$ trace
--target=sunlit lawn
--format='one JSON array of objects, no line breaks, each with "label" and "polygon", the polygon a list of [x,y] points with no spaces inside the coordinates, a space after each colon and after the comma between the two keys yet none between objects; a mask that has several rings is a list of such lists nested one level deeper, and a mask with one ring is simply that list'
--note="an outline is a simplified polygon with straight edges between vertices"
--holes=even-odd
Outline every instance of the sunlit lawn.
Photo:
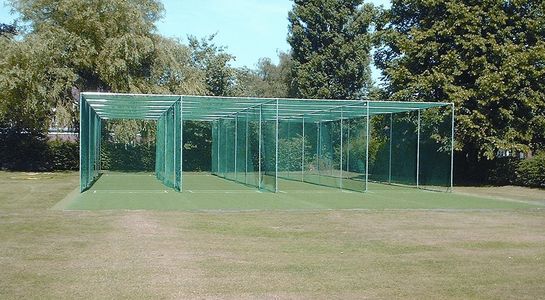
[{"label": "sunlit lawn", "polygon": [[[505,193],[499,202],[487,191],[463,191],[488,197],[477,200],[510,204],[486,208],[380,209],[268,209],[253,211],[116,210],[68,211],[50,209],[78,185],[77,173],[0,173],[0,298],[324,298],[497,298],[536,299],[545,296],[545,213],[540,191],[530,191],[531,196]],[[343,197],[343,193],[331,193],[329,197]]]}]

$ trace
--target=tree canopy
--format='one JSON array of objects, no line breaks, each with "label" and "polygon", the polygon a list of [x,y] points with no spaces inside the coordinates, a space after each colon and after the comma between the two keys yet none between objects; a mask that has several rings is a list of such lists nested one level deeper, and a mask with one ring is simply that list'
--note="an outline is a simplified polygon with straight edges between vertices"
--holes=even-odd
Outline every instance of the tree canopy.
[{"label": "tree canopy", "polygon": [[175,40],[165,38],[155,33],[155,23],[163,15],[163,7],[158,0],[113,0],[109,1],[51,0],[12,0],[11,5],[21,16],[21,20],[29,26],[21,38],[1,41],[4,54],[0,60],[0,115],[3,121],[12,125],[21,123],[23,128],[34,128],[42,130],[47,127],[51,115],[62,112],[75,115],[77,95],[73,91],[84,90],[103,90],[119,92],[160,93],[205,93],[206,89],[201,71],[193,64],[191,49]]},{"label": "tree canopy", "polygon": [[481,157],[494,158],[498,150],[506,150],[526,152],[542,148],[545,144],[545,2],[538,0],[516,0],[512,1],[498,0],[475,1],[465,0],[393,0],[391,9],[385,12],[378,30],[382,46],[376,55],[376,64],[383,69],[388,97],[393,100],[438,101],[454,102],[456,107],[457,141],[459,150],[474,159]]},{"label": "tree canopy", "polygon": [[[289,31],[287,39],[292,49],[279,53],[277,65],[269,58],[261,58],[254,67],[235,68],[231,63],[236,59],[224,46],[214,44],[214,35],[203,37],[189,36],[187,44],[160,35],[154,25],[165,14],[160,0],[9,0],[10,5],[21,17],[15,24],[0,24],[0,130],[24,134],[44,135],[49,126],[77,126],[77,99],[80,90],[144,93],[162,93],[234,96],[356,99],[381,94],[382,98],[403,101],[431,101],[454,102],[456,106],[456,151],[468,166],[484,158],[494,158],[500,150],[535,152],[545,147],[545,2],[538,0],[392,0],[391,9],[383,10],[359,0],[296,0],[288,15]],[[137,136],[153,136],[153,127],[143,121],[113,122],[108,129],[115,131],[118,140],[125,143]],[[207,124],[189,123],[185,126],[186,150],[199,153],[208,151],[209,129]],[[383,72],[383,89],[379,94],[371,79],[370,67],[372,47],[376,47],[374,62]],[[15,143],[22,139],[12,137]]]},{"label": "tree canopy", "polygon": [[306,98],[324,98],[353,99],[361,97],[371,85],[370,60],[370,54],[372,43],[370,30],[374,16],[374,9],[372,5],[363,3],[363,0],[296,0],[293,9],[288,14],[289,24],[288,42],[291,46],[293,62],[292,67],[291,96]]}]

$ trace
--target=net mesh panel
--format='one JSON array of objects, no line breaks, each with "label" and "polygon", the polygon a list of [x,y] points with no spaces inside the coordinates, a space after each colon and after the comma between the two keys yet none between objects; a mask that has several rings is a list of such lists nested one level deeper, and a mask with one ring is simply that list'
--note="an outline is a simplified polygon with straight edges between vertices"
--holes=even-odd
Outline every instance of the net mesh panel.
[{"label": "net mesh panel", "polygon": [[417,138],[417,112],[413,112],[393,113],[392,132],[392,166],[391,183],[401,184],[405,185],[416,186]]},{"label": "net mesh panel", "polygon": [[178,190],[182,190],[182,176],[181,169],[182,153],[181,149],[182,145],[182,121],[180,112],[181,108],[181,104],[178,100],[157,120],[156,139],[156,177],[168,187]]},{"label": "net mesh panel", "polygon": [[278,159],[278,169],[279,167],[278,176],[281,178],[300,181],[302,180],[302,167],[304,166],[303,159],[303,151],[304,143],[303,145],[302,119],[293,119],[290,118],[279,121]]},{"label": "net mesh panel", "polygon": [[182,172],[183,138],[183,123],[181,111],[181,101],[176,101],[173,107],[174,119],[174,123],[173,125],[175,129],[174,140],[174,171],[174,188],[179,191],[183,190],[182,189]]},{"label": "net mesh panel", "polygon": [[247,149],[248,154],[246,157],[246,173],[245,184],[255,187],[260,188],[260,181],[259,164],[260,156],[259,152],[260,148],[259,138],[260,124],[260,107],[256,107],[247,110],[246,114],[248,118]]},{"label": "net mesh panel", "polygon": [[276,103],[271,103],[262,105],[262,125],[261,134],[262,132],[261,141],[261,162],[262,180],[261,187],[266,190],[272,191],[276,191],[276,162],[277,130],[276,111],[277,107]]},{"label": "net mesh panel", "polygon": [[211,144],[212,142],[211,149],[211,173],[217,175],[218,173],[218,142],[218,132],[217,134],[218,128],[218,121],[212,121],[211,132],[212,139]]},{"label": "net mesh panel", "polygon": [[366,191],[366,180],[367,166],[366,162],[367,144],[367,117],[358,117],[347,121],[344,129],[346,137],[342,140],[346,140],[344,148],[346,149],[343,156],[343,165],[345,165],[342,185],[344,189],[359,191]]},{"label": "net mesh panel", "polygon": [[89,108],[86,102],[81,101],[80,108],[80,164],[80,190],[82,191],[88,188],[90,183],[88,177],[89,167],[88,163],[89,157],[89,135],[88,128],[90,124],[88,117],[89,112]]},{"label": "net mesh panel", "polygon": [[450,107],[444,107],[432,108],[421,112],[420,154],[419,175],[419,186],[428,189],[435,189],[444,191],[450,189],[451,175],[451,141],[450,137],[452,108]]},{"label": "net mesh panel", "polygon": [[246,162],[247,148],[246,144],[247,140],[246,138],[248,123],[247,116],[245,112],[235,115],[235,147],[236,151],[235,156],[235,170],[236,168],[235,176],[235,180],[240,183],[245,183],[246,179]]},{"label": "net mesh panel", "polygon": [[271,191],[276,191],[276,119],[264,119],[265,111],[277,110],[275,104],[262,105],[244,110],[231,116],[215,120],[212,127],[213,145],[212,171],[215,175],[244,184]]},{"label": "net mesh panel", "polygon": [[450,157],[451,145],[450,137],[451,125],[450,115],[452,110],[448,107],[439,107],[424,110],[371,116],[370,128],[369,165],[370,170],[369,180],[374,182],[405,185],[437,190],[445,190],[450,187],[451,165]]},{"label": "net mesh panel", "polygon": [[224,160],[226,168],[225,171],[225,177],[230,180],[236,180],[236,175],[235,162],[236,152],[235,143],[236,139],[235,132],[235,123],[236,119],[233,117],[224,119],[224,123],[225,133],[224,137],[225,145],[225,160]]},{"label": "net mesh panel", "polygon": [[100,147],[101,125],[101,119],[91,107],[85,101],[81,101],[80,108],[80,191],[83,191],[89,188],[98,177],[100,168]]},{"label": "net mesh panel", "polygon": [[392,157],[390,154],[392,143],[391,145],[392,123],[392,114],[385,115],[379,115],[371,116],[370,121],[370,132],[369,155],[369,180],[377,182],[387,183],[391,183],[391,170],[390,165]]},{"label": "net mesh panel", "polygon": [[156,176],[160,181],[164,181],[165,169],[165,130],[164,132],[165,127],[164,123],[165,123],[165,116],[159,118],[156,124],[156,163],[155,170]]},{"label": "net mesh panel", "polygon": [[426,188],[443,189],[451,185],[451,108],[442,103],[341,100],[324,100],[237,98],[161,95],[133,95],[98,93],[83,93],[84,100],[81,105],[81,189],[88,188],[99,174],[101,118],[110,119],[144,119],[157,120],[155,175],[167,186],[180,190],[182,186],[182,121],[197,121],[212,122],[212,173],[230,180],[265,190],[276,191],[283,188],[276,183],[281,178],[358,191],[367,191],[367,181],[388,184],[399,184]]}]

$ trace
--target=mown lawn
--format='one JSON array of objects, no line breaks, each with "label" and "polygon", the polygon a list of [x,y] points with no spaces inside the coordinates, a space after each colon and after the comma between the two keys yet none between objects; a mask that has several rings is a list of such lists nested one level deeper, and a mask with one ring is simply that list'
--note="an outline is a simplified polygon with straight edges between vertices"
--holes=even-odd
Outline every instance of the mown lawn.
[{"label": "mown lawn", "polygon": [[522,196],[503,197],[502,201],[528,205],[516,208],[507,207],[479,209],[417,209],[313,210],[209,211],[110,210],[76,211],[51,210],[54,205],[78,185],[77,173],[0,173],[0,298],[270,298],[501,298],[536,299],[545,296],[545,212],[540,198]]}]

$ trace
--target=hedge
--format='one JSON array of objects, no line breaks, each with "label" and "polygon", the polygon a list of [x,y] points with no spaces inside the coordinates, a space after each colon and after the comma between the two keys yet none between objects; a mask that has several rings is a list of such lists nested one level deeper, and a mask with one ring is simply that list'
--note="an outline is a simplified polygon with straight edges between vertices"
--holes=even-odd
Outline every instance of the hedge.
[{"label": "hedge", "polygon": [[545,151],[542,151],[533,157],[519,162],[516,172],[517,178],[517,184],[532,187],[545,188]]}]

